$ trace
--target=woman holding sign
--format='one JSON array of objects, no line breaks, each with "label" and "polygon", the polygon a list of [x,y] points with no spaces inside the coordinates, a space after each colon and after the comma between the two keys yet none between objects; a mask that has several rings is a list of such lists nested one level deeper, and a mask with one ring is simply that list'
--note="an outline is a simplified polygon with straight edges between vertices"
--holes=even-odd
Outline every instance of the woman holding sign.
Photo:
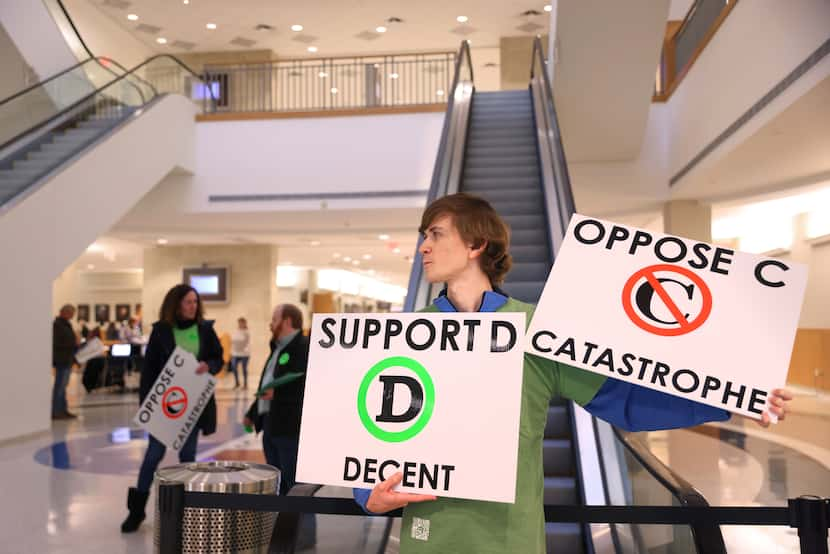
[{"label": "woman holding sign", "polygon": [[[215,374],[219,372],[223,363],[223,349],[213,328],[213,322],[204,319],[202,303],[197,291],[188,285],[180,283],[168,291],[161,306],[159,322],[154,323],[147,347],[144,368],[141,375],[139,395],[142,404],[177,346],[193,354],[199,362],[196,372],[200,374],[208,372]],[[145,518],[145,508],[154,474],[166,451],[165,445],[150,434],[148,447],[145,453],[139,473],[137,487],[129,489],[127,502],[129,514],[121,527],[123,533],[135,532]],[[216,431],[216,404],[212,395],[194,429],[184,443],[179,452],[180,463],[195,461],[199,429],[205,436]]]}]

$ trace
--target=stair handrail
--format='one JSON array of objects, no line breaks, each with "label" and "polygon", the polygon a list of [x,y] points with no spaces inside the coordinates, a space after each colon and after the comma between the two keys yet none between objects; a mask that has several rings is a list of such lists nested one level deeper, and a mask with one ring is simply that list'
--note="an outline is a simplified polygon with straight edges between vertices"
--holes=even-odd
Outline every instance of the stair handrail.
[{"label": "stair handrail", "polygon": [[[472,97],[474,90],[474,77],[468,40],[463,40],[457,53],[452,84],[448,92],[449,94],[443,127],[430,187],[427,197],[427,205],[438,198],[459,191]],[[422,237],[419,237],[413,257],[413,264],[403,311],[411,312],[424,305],[429,301],[430,287],[424,278],[421,256],[419,250]]]},{"label": "stair handrail", "polygon": [[[151,57],[104,85],[94,90],[67,107],[18,134],[0,145],[0,151],[35,131],[44,127],[77,109],[105,90],[129,77],[144,81],[141,77],[134,74],[148,64],[158,59],[165,58],[171,59],[198,79],[204,82],[202,78],[186,65],[174,56],[167,54],[160,54]],[[151,100],[159,96],[158,90],[151,86],[153,96],[148,99],[139,91],[142,101],[142,105],[146,105]],[[210,94],[214,107],[217,103],[210,86],[208,84],[207,88]],[[32,88],[43,85],[39,84]]]}]

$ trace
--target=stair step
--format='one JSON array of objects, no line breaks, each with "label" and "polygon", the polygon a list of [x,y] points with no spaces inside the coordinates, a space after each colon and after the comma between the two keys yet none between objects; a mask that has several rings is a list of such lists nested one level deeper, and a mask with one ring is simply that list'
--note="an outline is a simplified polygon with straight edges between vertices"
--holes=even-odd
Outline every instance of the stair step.
[{"label": "stair step", "polygon": [[532,149],[536,152],[536,140],[534,136],[510,137],[506,138],[502,137],[484,136],[471,136],[467,138],[467,152],[476,151],[480,149],[487,150],[497,149],[507,151],[507,149]]},{"label": "stair step", "polygon": [[487,200],[492,203],[519,200],[541,202],[543,198],[541,188],[535,185],[530,187],[514,188],[484,188],[480,189],[465,187],[465,192],[479,196]]},{"label": "stair step", "polygon": [[512,297],[523,302],[536,304],[539,300],[546,281],[511,281],[509,272],[508,277],[502,288]]},{"label": "stair step", "polygon": [[553,477],[572,476],[574,473],[571,441],[566,439],[543,439],[543,457],[544,475]]},{"label": "stair step", "polygon": [[39,168],[23,167],[25,168],[17,168],[4,170],[0,170],[0,180],[7,180],[24,179],[29,177],[33,177],[43,172],[43,170]]},{"label": "stair step", "polygon": [[582,535],[582,528],[580,524],[576,523],[563,523],[545,522],[546,544],[546,548],[547,552],[552,553],[584,554],[584,545]]},{"label": "stair step", "polygon": [[573,477],[544,477],[544,504],[561,505],[577,504],[578,499],[577,496],[576,479]]},{"label": "stair step", "polygon": [[548,411],[547,421],[544,433],[544,438],[549,439],[558,439],[570,437],[570,421],[568,415],[568,411],[566,406],[549,406]]},{"label": "stair step", "polygon": [[492,158],[497,159],[505,157],[532,157],[536,160],[538,155],[535,143],[530,143],[526,145],[507,145],[499,147],[477,146],[473,146],[468,142],[466,150],[466,157],[473,159]]},{"label": "stair step", "polygon": [[517,139],[519,138],[535,140],[534,130],[524,127],[516,127],[514,128],[501,128],[483,129],[479,131],[477,128],[471,128],[468,135],[470,140],[479,139],[499,139],[503,140],[508,139]]},{"label": "stair step", "polygon": [[34,161],[39,161],[56,160],[60,158],[54,150],[48,151],[37,150],[27,153],[27,160]]},{"label": "stair step", "polygon": [[12,162],[12,170],[23,169],[48,169],[51,165],[50,163],[51,159],[27,159],[19,159]]},{"label": "stair step", "polygon": [[548,236],[548,228],[539,228],[537,229],[511,229],[511,243],[514,245],[527,245],[536,244],[543,245],[547,248],[549,247]]},{"label": "stair step", "polygon": [[493,207],[501,216],[544,213],[543,208],[539,200],[529,199],[520,199],[510,200],[498,199],[490,202]]}]

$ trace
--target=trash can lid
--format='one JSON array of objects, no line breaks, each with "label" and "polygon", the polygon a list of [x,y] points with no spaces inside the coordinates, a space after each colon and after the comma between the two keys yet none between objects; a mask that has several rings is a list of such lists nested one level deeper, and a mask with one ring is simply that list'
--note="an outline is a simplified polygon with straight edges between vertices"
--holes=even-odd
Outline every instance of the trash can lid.
[{"label": "trash can lid", "polygon": [[242,493],[265,494],[275,494],[279,485],[280,477],[280,470],[269,465],[237,461],[211,461],[209,462],[197,462],[181,464],[160,469],[156,473],[157,481],[167,483],[171,482],[184,483],[186,491]]}]

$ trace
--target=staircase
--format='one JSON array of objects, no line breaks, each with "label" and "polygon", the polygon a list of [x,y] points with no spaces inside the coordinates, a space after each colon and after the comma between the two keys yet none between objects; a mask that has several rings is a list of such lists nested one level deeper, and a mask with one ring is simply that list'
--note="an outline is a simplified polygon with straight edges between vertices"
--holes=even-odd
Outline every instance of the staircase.
[{"label": "staircase", "polygon": [[106,105],[99,105],[82,115],[80,119],[73,119],[72,123],[56,127],[34,141],[0,161],[0,207],[67,160],[71,159],[82,150],[135,112],[134,108],[118,104]]},{"label": "staircase", "polygon": [[[541,178],[531,94],[529,90],[474,93],[473,98],[461,190],[487,199],[511,228],[511,254],[513,258],[513,266],[504,285],[505,291],[518,300],[533,303],[538,302],[552,263]],[[578,496],[568,405],[557,399],[549,408],[543,446],[544,500],[546,504],[576,504]],[[580,553],[584,551],[580,524],[546,523],[548,552]]]}]

